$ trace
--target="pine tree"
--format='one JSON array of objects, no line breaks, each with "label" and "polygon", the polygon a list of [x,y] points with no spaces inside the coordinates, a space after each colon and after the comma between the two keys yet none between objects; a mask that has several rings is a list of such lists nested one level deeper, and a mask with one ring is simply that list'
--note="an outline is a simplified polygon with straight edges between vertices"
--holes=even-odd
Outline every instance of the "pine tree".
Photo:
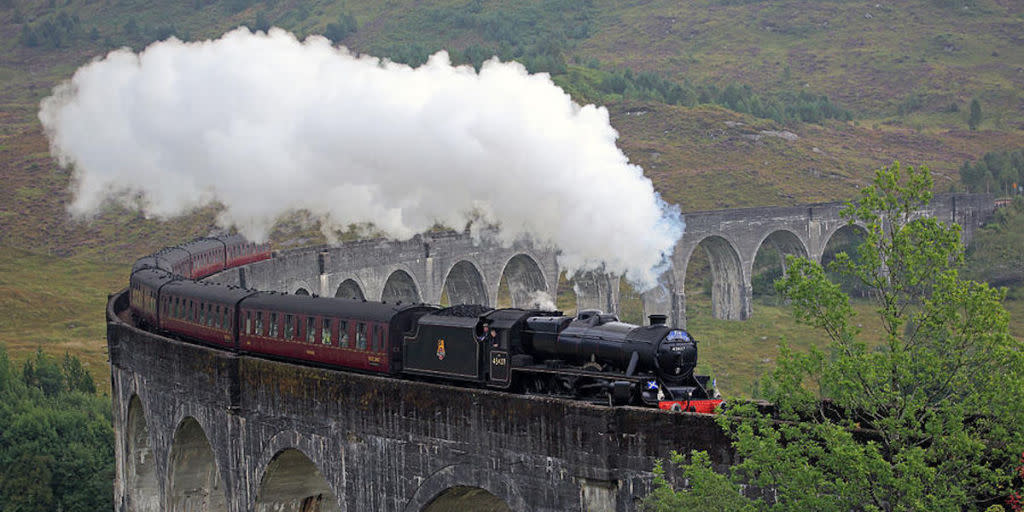
[{"label": "pine tree", "polygon": [[975,131],[982,121],[982,112],[980,103],[978,99],[974,97],[970,104],[970,111],[968,121],[969,129]]}]

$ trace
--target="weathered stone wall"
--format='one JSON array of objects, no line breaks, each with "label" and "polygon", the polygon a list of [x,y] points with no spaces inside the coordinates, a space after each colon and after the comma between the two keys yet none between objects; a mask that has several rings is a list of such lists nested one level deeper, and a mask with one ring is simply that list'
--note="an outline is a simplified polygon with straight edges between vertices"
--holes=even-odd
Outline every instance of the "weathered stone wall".
[{"label": "weathered stone wall", "polygon": [[[108,324],[118,468],[115,490],[118,511],[142,509],[131,502],[128,435],[129,405],[135,396],[141,402],[163,510],[210,510],[218,491],[226,497],[227,510],[235,512],[254,510],[264,473],[277,453],[296,449],[311,460],[339,502],[338,510],[422,511],[438,496],[457,488],[482,489],[517,511],[635,511],[637,499],[648,493],[654,460],[674,450],[707,449],[721,466],[730,463],[729,445],[711,417],[628,407],[612,408],[568,401],[356,374],[245,357],[163,338],[115,321]],[[194,442],[184,454],[174,433],[194,419],[208,439],[219,483],[215,489],[176,490],[175,481],[206,481],[191,474],[174,473],[172,459],[203,459]]]}]

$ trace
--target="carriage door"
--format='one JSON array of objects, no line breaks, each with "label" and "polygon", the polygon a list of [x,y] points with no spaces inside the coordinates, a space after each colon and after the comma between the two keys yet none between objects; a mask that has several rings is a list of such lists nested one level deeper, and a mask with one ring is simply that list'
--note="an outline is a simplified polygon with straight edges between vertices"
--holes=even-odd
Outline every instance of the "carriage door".
[{"label": "carriage door", "polygon": [[497,335],[496,343],[492,343],[490,350],[489,373],[489,380],[488,385],[496,387],[508,387],[510,383],[509,346],[508,333],[505,329]]}]

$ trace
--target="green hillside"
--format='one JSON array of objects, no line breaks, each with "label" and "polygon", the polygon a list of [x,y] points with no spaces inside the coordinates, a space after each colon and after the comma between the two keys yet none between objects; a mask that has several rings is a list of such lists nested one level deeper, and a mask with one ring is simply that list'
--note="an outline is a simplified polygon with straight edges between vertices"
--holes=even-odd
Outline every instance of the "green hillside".
[{"label": "green hillside", "polygon": [[[47,303],[37,284],[58,265],[75,269],[73,276],[63,272],[50,283],[58,290],[75,290],[77,278],[83,287],[59,307],[80,311],[122,282],[118,270],[140,254],[208,232],[215,220],[216,205],[167,222],[112,206],[90,222],[70,219],[64,208],[70,198],[71,174],[53,163],[37,115],[39,101],[79,66],[120,46],[139,48],[172,35],[188,41],[212,38],[240,25],[264,29],[276,25],[303,36],[322,33],[353,50],[417,65],[442,48],[457,62],[477,65],[493,55],[520,61],[531,70],[547,72],[579,102],[607,105],[623,151],[652,178],[658,191],[685,211],[765,205],[783,205],[850,199],[878,167],[897,159],[908,165],[928,164],[935,173],[938,191],[963,190],[958,173],[965,160],[979,161],[986,153],[1024,149],[1024,2],[1013,0],[780,0],[654,0],[650,1],[568,0],[500,2],[490,0],[350,1],[242,0],[163,2],[136,0],[0,0],[0,283],[11,297],[0,335],[17,359],[38,343],[56,341],[54,352],[87,343],[82,352],[93,370],[103,362],[100,317],[89,313],[95,325],[74,315],[61,325],[27,329]],[[753,343],[779,335],[753,332],[787,321],[779,308],[767,305],[742,327],[742,337]],[[272,237],[279,245],[318,241],[318,232],[295,221],[301,214],[281,224]],[[737,328],[701,318],[694,300],[695,326],[709,331],[707,338],[722,347]],[[762,343],[746,365],[751,368],[731,389],[744,390],[764,358]],[[968,124],[972,99],[978,101],[982,115],[974,130]],[[727,351],[715,356],[727,360],[739,352]],[[786,325],[784,336],[804,332]]]},{"label": "green hillside", "polygon": [[[62,207],[68,198],[69,173],[54,167],[36,117],[39,100],[83,63],[123,45],[140,49],[150,42],[173,35],[188,40],[215,37],[238,25],[258,27],[280,26],[301,35],[326,33],[352,49],[416,65],[435,50],[447,49],[455,61],[476,64],[493,55],[524,62],[531,70],[547,71],[580,102],[607,104],[627,155],[646,170],[664,196],[688,210],[799,203],[850,198],[872,169],[894,160],[930,164],[943,191],[956,187],[958,166],[987,152],[1024,148],[1024,4],[1008,0],[922,0],[881,4],[875,1],[792,0],[773,2],[734,0],[623,2],[561,0],[552,2],[436,1],[419,2],[238,0],[181,2],[7,0],[0,3],[2,127],[0,134],[0,243],[67,254],[99,253],[125,260],[154,246],[148,240],[176,240],[204,232],[210,226],[212,211],[179,225],[145,221],[128,212],[110,211],[90,226],[68,221]],[[978,98],[984,115],[976,131],[968,129],[968,104]],[[787,131],[796,136],[772,136]]]}]

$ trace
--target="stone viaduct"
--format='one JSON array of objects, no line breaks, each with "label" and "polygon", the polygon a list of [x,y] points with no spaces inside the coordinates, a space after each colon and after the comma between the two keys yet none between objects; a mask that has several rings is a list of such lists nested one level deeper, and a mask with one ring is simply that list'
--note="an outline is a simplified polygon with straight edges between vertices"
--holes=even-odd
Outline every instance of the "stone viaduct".
[{"label": "stone viaduct", "polygon": [[127,306],[126,292],[112,297],[108,307],[108,346],[111,365],[117,469],[114,483],[116,511],[223,512],[500,512],[621,512],[637,510],[637,501],[650,491],[654,461],[676,450],[705,449],[720,467],[731,463],[728,441],[710,416],[633,407],[606,407],[556,399],[356,374],[253,358],[161,337],[122,322],[118,316]]},{"label": "stone viaduct", "polygon": [[[560,273],[556,250],[537,247],[523,240],[504,248],[486,234],[448,233],[422,235],[403,242],[372,240],[282,252],[272,259],[217,276],[215,281],[267,290],[392,301],[420,301],[440,304],[444,294],[450,303],[497,304],[499,285],[504,277],[508,284],[513,306],[533,306],[541,297],[554,297]],[[686,326],[685,280],[689,263],[698,247],[707,254],[712,276],[712,314],[719,319],[746,320],[752,312],[752,277],[755,258],[762,247],[772,247],[784,254],[794,254],[820,260],[828,244],[840,230],[859,229],[840,217],[841,202],[789,207],[766,207],[689,213],[683,216],[687,226],[673,253],[671,268],[663,275],[659,286],[643,294],[644,318],[653,313],[666,314],[675,325]],[[974,231],[995,210],[992,195],[937,195],[924,214],[961,225],[965,242],[969,241]],[[592,272],[572,278],[579,307],[617,312],[619,303],[619,277]]]},{"label": "stone viaduct", "polygon": [[[651,488],[653,463],[673,450],[707,449],[718,467],[732,464],[728,442],[711,417],[632,407],[605,407],[555,399],[348,373],[254,358],[181,342],[138,329],[122,320],[128,294],[112,295],[107,311],[116,455],[115,504],[118,511],[246,512],[381,511],[415,512],[467,511],[632,511]],[[502,278],[507,281],[513,305],[529,306],[539,291],[554,293],[559,271],[556,252],[521,243],[507,247],[461,234],[430,234],[404,242],[368,241],[283,252],[273,259],[222,273],[211,280],[265,289],[396,301],[459,302],[495,303]],[[699,246],[708,253],[714,281],[714,313],[721,318],[744,319],[751,313],[751,272],[757,252],[768,243],[783,252],[820,258],[831,236],[848,225],[838,216],[838,203],[799,207],[750,209],[687,214],[687,229],[660,288],[643,295],[646,311],[670,313],[680,325],[685,319],[684,282],[689,258]],[[925,214],[963,225],[966,239],[993,208],[990,196],[940,196]],[[618,303],[618,278],[591,274],[576,277],[579,306],[615,310]]]}]

